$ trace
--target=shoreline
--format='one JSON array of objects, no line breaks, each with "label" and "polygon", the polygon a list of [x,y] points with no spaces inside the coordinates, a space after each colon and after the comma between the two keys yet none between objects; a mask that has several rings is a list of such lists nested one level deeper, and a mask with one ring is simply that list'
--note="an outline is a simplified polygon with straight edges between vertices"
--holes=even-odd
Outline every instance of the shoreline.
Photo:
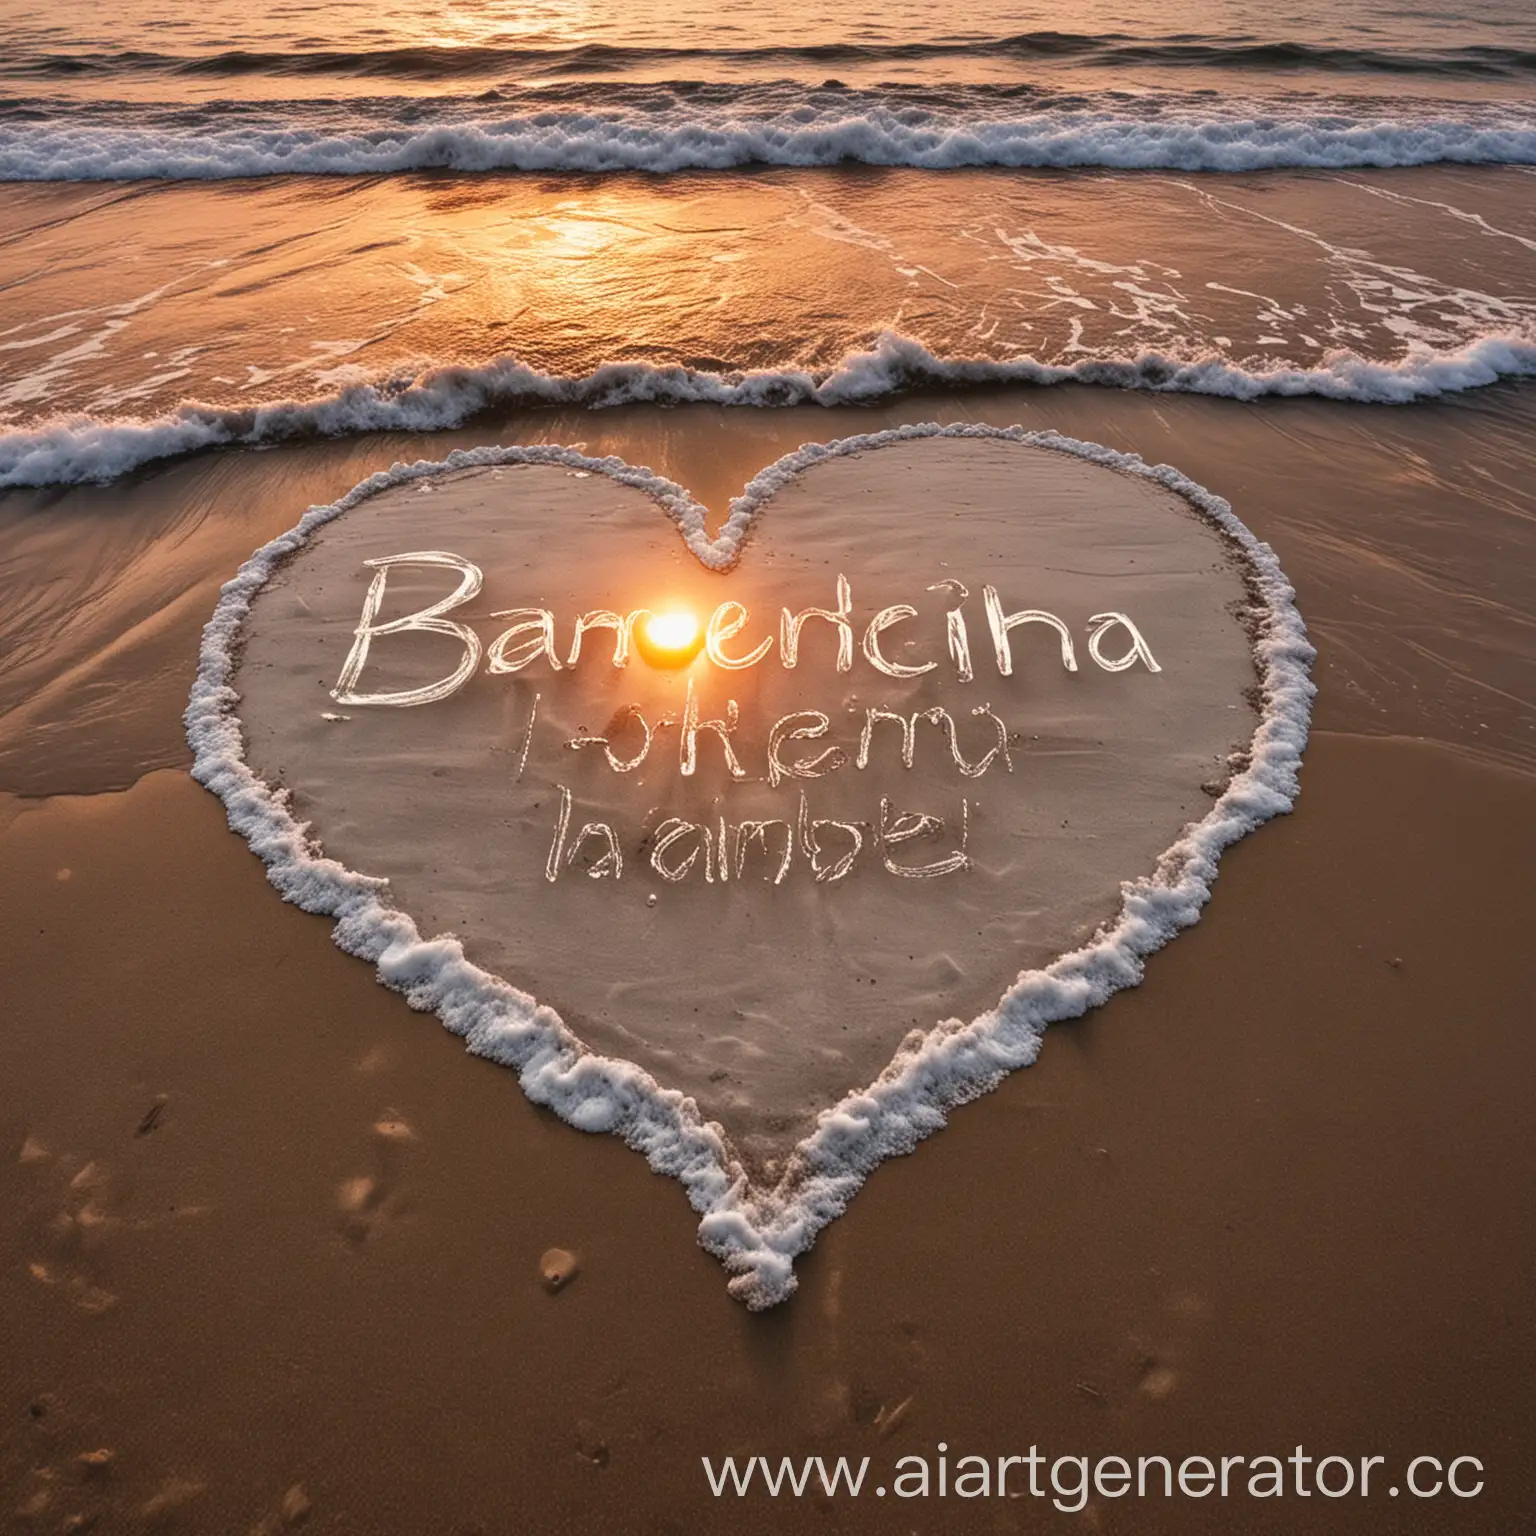
[{"label": "shoreline", "polygon": [[120,788],[148,770],[188,762],[181,721],[200,635],[224,583],[253,551],[292,525],[305,507],[331,502],[374,471],[485,444],[575,443],[593,458],[611,453],[676,481],[708,509],[711,532],[755,473],[798,446],[923,421],[1050,429],[1173,468],[1228,500],[1254,534],[1277,549],[1318,653],[1318,728],[1466,743],[1509,766],[1536,765],[1536,727],[1522,701],[1532,688],[1530,652],[1510,640],[1526,628],[1523,562],[1534,557],[1523,489],[1490,481],[1485,464],[1515,458],[1536,421],[1536,391],[1517,383],[1405,409],[1301,400],[1242,402],[1089,389],[913,395],[877,406],[772,410],[648,406],[527,413],[452,432],[392,434],[194,456],[105,486],[7,492],[0,500],[0,533],[10,542],[12,568],[0,582],[0,644],[22,659],[0,683],[0,791],[30,793]]}]

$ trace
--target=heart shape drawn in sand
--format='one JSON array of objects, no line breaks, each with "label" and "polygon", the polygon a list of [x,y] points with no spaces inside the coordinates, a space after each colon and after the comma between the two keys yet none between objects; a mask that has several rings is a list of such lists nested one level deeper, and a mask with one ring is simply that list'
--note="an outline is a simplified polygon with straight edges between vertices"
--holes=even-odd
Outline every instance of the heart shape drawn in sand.
[{"label": "heart shape drawn in sand", "polygon": [[[528,1096],[583,1130],[613,1132],[683,1183],[738,1298],[764,1308],[793,1292],[793,1263],[883,1158],[911,1151],[950,1111],[1034,1060],[1046,1025],[1080,1015],[1141,978],[1144,958],[1198,918],[1223,848],[1293,803],[1309,719],[1312,651],[1279,563],[1218,498],[1171,469],[1049,433],[923,424],[796,450],[756,476],[713,538],[693,497],[651,471],[553,446],[478,449],[378,473],[258,551],[226,587],[206,631],[186,721],[197,779],[216,793],[286,899],[335,920],[335,941],[482,1055],[515,1068]],[[690,612],[707,637],[668,657],[647,641],[646,612]]]}]

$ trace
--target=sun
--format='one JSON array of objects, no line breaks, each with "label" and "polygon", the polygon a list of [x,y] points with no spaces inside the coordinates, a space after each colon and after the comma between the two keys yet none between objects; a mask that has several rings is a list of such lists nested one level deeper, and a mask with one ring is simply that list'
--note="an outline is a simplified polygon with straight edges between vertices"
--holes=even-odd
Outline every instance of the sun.
[{"label": "sun", "polygon": [[651,666],[659,668],[679,668],[687,665],[697,656],[704,643],[703,630],[696,615],[687,610],[675,609],[652,614],[636,629],[636,645],[641,655]]}]

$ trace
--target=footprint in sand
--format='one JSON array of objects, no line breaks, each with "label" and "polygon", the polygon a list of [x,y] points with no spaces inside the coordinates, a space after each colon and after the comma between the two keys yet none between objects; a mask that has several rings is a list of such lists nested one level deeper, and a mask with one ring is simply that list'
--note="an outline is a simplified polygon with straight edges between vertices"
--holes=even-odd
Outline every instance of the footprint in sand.
[{"label": "footprint in sand", "polygon": [[393,1065],[393,1057],[394,1053],[390,1047],[382,1044],[371,1047],[355,1064],[355,1070],[362,1076],[376,1076],[390,1069]]},{"label": "footprint in sand", "polygon": [[113,1233],[121,1222],[109,1211],[110,1179],[105,1165],[95,1159],[72,1168],[71,1159],[53,1157],[40,1139],[30,1135],[24,1141],[17,1161],[36,1170],[40,1180],[39,1196],[28,1221],[36,1256],[28,1262],[28,1271],[38,1284],[57,1290],[86,1313],[102,1313],[115,1304],[117,1297],[106,1285]]},{"label": "footprint in sand", "polygon": [[1162,1342],[1158,1347],[1145,1349],[1139,1360],[1137,1388],[1140,1394],[1155,1401],[1165,1400],[1181,1385],[1184,1373],[1183,1362],[1210,1312],[1209,1302],[1197,1292],[1185,1289],[1174,1292],[1165,1298],[1165,1307],[1174,1323],[1161,1327]]},{"label": "footprint in sand", "polygon": [[381,1224],[399,1215],[402,1209],[401,1188],[412,1149],[418,1139],[411,1126],[390,1110],[372,1125],[370,1134],[372,1171],[343,1179],[338,1187],[336,1201],[341,1230],[350,1241],[360,1244],[372,1236]]},{"label": "footprint in sand", "polygon": [[250,1536],[281,1536],[285,1533],[299,1528],[307,1522],[312,1512],[312,1504],[302,1483],[294,1483],[283,1495],[276,1508],[251,1527]]},{"label": "footprint in sand", "polygon": [[139,1514],[144,1528],[151,1531],[160,1531],[179,1526],[184,1518],[188,1529],[195,1527],[190,1512],[183,1513],[206,1489],[206,1484],[193,1480],[174,1476],[167,1479],[153,1496],[140,1507]]},{"label": "footprint in sand", "polygon": [[207,1488],[205,1481],[144,1463],[143,1457],[123,1459],[112,1445],[102,1442],[97,1414],[86,1403],[69,1401],[53,1393],[41,1393],[28,1405],[21,1432],[0,1436],[0,1529],[69,1535],[123,1531],[138,1536],[166,1531],[196,1536],[211,1529],[197,1501]]},{"label": "footprint in sand", "polygon": [[1138,1384],[1138,1392],[1156,1402],[1170,1397],[1179,1384],[1179,1375],[1172,1365],[1163,1360],[1152,1358],[1143,1363]]}]

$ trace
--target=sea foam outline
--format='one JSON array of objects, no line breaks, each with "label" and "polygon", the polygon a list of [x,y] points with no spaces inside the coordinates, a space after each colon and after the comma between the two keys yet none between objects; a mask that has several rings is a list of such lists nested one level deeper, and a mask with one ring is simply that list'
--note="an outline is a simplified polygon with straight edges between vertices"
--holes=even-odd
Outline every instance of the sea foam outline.
[{"label": "sea foam outline", "polygon": [[[1145,958],[1199,919],[1225,848],[1294,803],[1310,719],[1313,649],[1276,554],[1236,517],[1228,503],[1172,468],[1049,431],[926,423],[800,447],[759,472],[735,499],[717,537],[707,537],[705,509],[683,487],[646,469],[552,445],[461,450],[440,461],[402,462],[369,477],[334,503],[311,507],[295,527],[257,550],[225,586],[202,638],[198,670],[184,718],[194,757],[193,776],[224,801],[229,824],[265,862],[269,880],[289,903],[333,919],[335,944],[376,966],[377,978],[419,1010],[434,1012],[471,1052],[515,1069],[526,1095],[581,1130],[617,1134],[657,1171],[679,1179],[700,1219],[697,1241],[730,1271],[729,1291],[754,1310],[774,1306],[796,1290],[793,1261],[838,1214],[880,1161],[907,1152],[946,1123],[948,1111],[995,1088],[1008,1073],[1034,1063],[1047,1025],[1080,1016],[1142,978]],[[1148,875],[1122,884],[1122,909],[1088,944],[1016,979],[997,1004],[968,1023],[953,1018],[908,1035],[877,1079],[822,1113],[773,1188],[754,1187],[720,1126],[704,1119],[693,1099],[663,1086],[638,1066],[589,1051],[553,1009],[469,961],[456,937],[423,938],[410,916],[387,905],[387,881],[352,871],[325,855],[292,811],[288,791],[265,784],[246,763],[233,674],[251,602],[279,566],[324,525],[388,488],[473,467],[540,463],[599,473],[652,497],[675,523],[688,549],[711,570],[732,567],[754,518],[791,480],[829,459],[927,438],[1000,440],[1068,454],[1152,481],[1177,494],[1223,534],[1246,561],[1262,708],[1246,761],[1201,821],[1189,824]]]},{"label": "sea foam outline", "polygon": [[460,428],[481,412],[517,405],[605,408],[633,404],[702,404],[763,408],[864,405],[908,390],[1051,386],[1069,383],[1161,393],[1185,393],[1242,400],[1306,396],[1340,401],[1400,405],[1495,384],[1506,378],[1536,377],[1536,337],[1517,332],[1483,335],[1449,351],[1412,343],[1398,361],[1377,361],[1341,350],[1315,365],[1249,369],[1216,354],[1189,361],[1154,352],[1123,358],[1108,356],[1055,365],[1027,356],[1004,359],[940,357],[916,339],[887,329],[866,350],[849,353],[829,371],[790,367],[731,373],[640,362],[611,362],[582,375],[550,374],[509,355],[481,365],[439,365],[348,384],[330,395],[239,407],[189,403],[160,418],[61,416],[0,434],[0,489],[109,482],[146,464],[207,449],[380,432],[430,432]]}]

